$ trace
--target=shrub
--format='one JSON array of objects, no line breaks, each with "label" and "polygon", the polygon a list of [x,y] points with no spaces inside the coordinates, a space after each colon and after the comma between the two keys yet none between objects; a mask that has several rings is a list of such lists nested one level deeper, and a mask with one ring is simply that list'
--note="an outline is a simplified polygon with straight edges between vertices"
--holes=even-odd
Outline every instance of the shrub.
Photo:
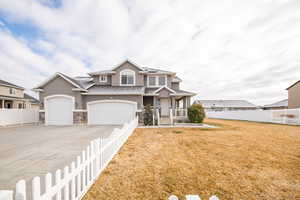
[{"label": "shrub", "polygon": [[188,117],[190,121],[190,122],[195,123],[202,123],[205,117],[205,113],[204,109],[201,104],[195,104],[191,106],[188,109]]},{"label": "shrub", "polygon": [[149,125],[153,125],[153,113],[150,105],[146,105],[145,107],[144,116],[143,115],[144,119],[144,125],[149,126]]}]

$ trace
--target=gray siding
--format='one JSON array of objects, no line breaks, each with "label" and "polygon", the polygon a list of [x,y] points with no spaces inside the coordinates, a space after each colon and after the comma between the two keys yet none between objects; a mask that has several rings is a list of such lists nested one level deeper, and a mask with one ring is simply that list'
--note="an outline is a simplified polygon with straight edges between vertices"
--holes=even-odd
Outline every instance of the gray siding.
[{"label": "gray siding", "polygon": [[129,69],[135,71],[135,80],[136,86],[143,86],[144,84],[144,76],[143,74],[139,74],[140,69],[139,71],[135,66],[133,66],[129,63],[126,62],[115,70],[116,72],[116,74],[114,74],[113,73],[111,83],[112,81],[112,86],[120,86],[120,72],[125,69]]},{"label": "gray siding", "polygon": [[99,75],[95,75],[93,76],[92,76],[94,83],[98,85],[111,85],[112,79],[111,75],[107,75],[107,82],[99,82]]},{"label": "gray siding", "polygon": [[82,109],[82,100],[80,92],[76,91],[72,91],[72,88],[76,88],[73,85],[64,79],[60,77],[57,77],[44,86],[43,89],[44,91],[39,93],[39,95],[40,101],[42,105],[40,109],[44,109],[43,104],[44,106],[44,98],[48,96],[55,95],[60,95],[58,94],[73,96],[75,99],[75,108],[78,109]]},{"label": "gray siding", "polygon": [[137,102],[138,105],[138,109],[141,109],[143,104],[143,97],[139,95],[140,96],[134,95],[131,96],[127,95],[119,95],[113,96],[115,95],[110,96],[106,95],[86,95],[82,96],[83,109],[86,109],[86,106],[88,102],[100,100],[112,100],[110,99],[119,100],[125,100],[130,101]]},{"label": "gray siding", "polygon": [[162,98],[169,98],[170,97],[170,93],[169,90],[165,89],[161,89],[163,90],[159,91],[159,97]]},{"label": "gray siding", "polygon": [[171,87],[171,85],[172,77],[173,76],[169,75],[167,77],[167,85],[170,89]]},{"label": "gray siding", "polygon": [[179,90],[179,83],[177,82],[171,84],[171,89],[178,90]]},{"label": "gray siding", "polygon": [[300,108],[300,82],[299,82],[288,90],[288,108],[291,109]]}]

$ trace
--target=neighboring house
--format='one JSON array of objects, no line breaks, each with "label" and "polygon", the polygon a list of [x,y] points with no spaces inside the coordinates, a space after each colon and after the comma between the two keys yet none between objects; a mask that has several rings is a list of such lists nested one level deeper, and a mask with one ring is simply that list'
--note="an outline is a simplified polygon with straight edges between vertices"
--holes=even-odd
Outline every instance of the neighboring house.
[{"label": "neighboring house", "polygon": [[55,124],[60,125],[78,123],[99,124],[120,124],[129,121],[138,111],[141,118],[142,116],[141,112],[146,105],[151,105],[154,110],[158,110],[161,116],[170,117],[170,109],[174,109],[180,106],[185,110],[190,104],[190,98],[196,94],[179,89],[181,80],[177,77],[175,72],[168,71],[144,67],[141,67],[129,61],[125,61],[119,65],[109,70],[98,71],[89,73],[87,77],[77,77],[73,78],[61,73],[57,73],[35,88],[33,89],[39,93],[41,104],[41,120],[48,124]]},{"label": "neighboring house", "polygon": [[291,109],[300,108],[300,80],[290,86],[285,90],[288,90],[288,108]]},{"label": "neighboring house", "polygon": [[272,104],[268,104],[263,106],[262,108],[265,110],[272,110],[287,109],[288,107],[288,99],[284,99],[286,100],[283,100],[276,102]]},{"label": "neighboring house", "polygon": [[0,80],[0,109],[14,109],[33,108],[38,108],[39,106],[39,101],[25,93],[24,92],[24,88],[8,82],[3,80]]},{"label": "neighboring house", "polygon": [[206,111],[217,111],[234,110],[253,110],[258,109],[258,106],[255,105],[247,101],[243,100],[197,100],[193,103],[196,104],[202,104],[202,105]]}]

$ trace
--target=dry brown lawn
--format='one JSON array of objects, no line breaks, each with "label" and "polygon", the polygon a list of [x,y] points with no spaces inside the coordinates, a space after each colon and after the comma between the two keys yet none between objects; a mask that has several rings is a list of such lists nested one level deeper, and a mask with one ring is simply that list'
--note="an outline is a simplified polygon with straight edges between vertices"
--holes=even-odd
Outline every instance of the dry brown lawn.
[{"label": "dry brown lawn", "polygon": [[152,200],[161,199],[166,200],[172,193],[183,199],[185,194],[199,194],[203,200],[215,194],[222,200],[232,199],[237,200],[243,199],[247,200],[264,199],[281,200],[285,199],[294,200],[300,200],[300,126],[291,126],[249,122],[218,120],[206,120],[206,123],[219,125],[219,129],[181,128],[137,129],[120,151],[111,162],[84,198],[84,200],[105,199],[119,200],[126,199]]}]

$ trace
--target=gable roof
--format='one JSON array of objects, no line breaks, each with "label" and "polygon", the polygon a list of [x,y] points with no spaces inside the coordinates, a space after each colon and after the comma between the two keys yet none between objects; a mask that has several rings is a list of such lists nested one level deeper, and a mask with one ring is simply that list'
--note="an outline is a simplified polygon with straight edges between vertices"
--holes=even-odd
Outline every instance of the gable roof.
[{"label": "gable roof", "polygon": [[157,93],[163,89],[165,89],[171,92],[172,93],[177,93],[175,91],[166,86],[163,86],[154,91],[154,93]]},{"label": "gable roof", "polygon": [[24,88],[19,86],[6,81],[0,79],[0,85],[11,87],[24,90]]},{"label": "gable roof", "polygon": [[113,67],[112,71],[116,70],[117,69],[123,65],[123,64],[128,63],[137,68],[138,70],[143,71],[143,68],[138,66],[138,65],[131,61],[127,60],[126,60],[122,62],[114,67]]},{"label": "gable roof", "polygon": [[[170,89],[174,92],[173,93],[169,95],[174,96],[193,96],[197,94],[194,93],[182,90]],[[148,96],[155,96],[159,94],[155,93],[155,91],[159,90],[156,88],[145,88],[145,95]]]},{"label": "gable roof", "polygon": [[223,108],[234,108],[251,107],[257,107],[257,106],[245,100],[196,100],[195,103],[199,103],[203,105],[203,107],[208,108],[214,107]]},{"label": "gable roof", "polygon": [[288,99],[285,99],[271,104],[264,105],[263,107],[270,107],[268,108],[277,107],[287,107],[288,105]]},{"label": "gable roof", "polygon": [[24,93],[24,99],[28,99],[31,103],[38,104],[39,104],[39,100],[38,100],[35,98],[31,96],[26,93]]},{"label": "gable roof", "polygon": [[125,60],[111,69],[109,70],[104,70],[93,72],[87,73],[92,76],[93,75],[99,75],[112,74],[116,73],[115,70],[119,68],[121,66],[126,63],[128,63],[137,68],[142,73],[148,73],[153,74],[151,73],[160,74],[177,74],[174,72],[168,71],[159,69],[146,67],[142,67],[135,63],[129,60]]},{"label": "gable roof", "polygon": [[287,88],[285,89],[288,90],[299,83],[300,83],[300,80],[296,82]]},{"label": "gable roof", "polygon": [[44,86],[57,77],[60,77],[64,79],[70,83],[77,88],[81,89],[85,89],[81,84],[80,82],[62,73],[58,72],[56,73],[46,80],[36,87],[33,89],[38,89]]}]

